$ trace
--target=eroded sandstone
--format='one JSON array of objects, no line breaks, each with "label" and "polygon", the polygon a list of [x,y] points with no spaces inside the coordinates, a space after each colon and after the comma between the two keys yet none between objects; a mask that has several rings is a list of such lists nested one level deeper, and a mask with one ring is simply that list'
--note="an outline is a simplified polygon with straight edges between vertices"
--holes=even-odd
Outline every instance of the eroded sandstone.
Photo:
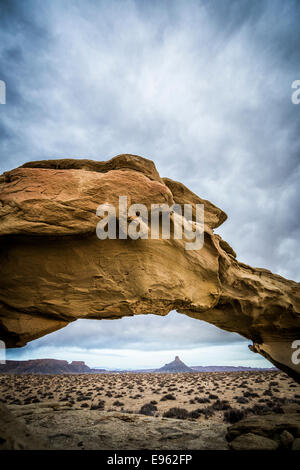
[{"label": "eroded sandstone", "polygon": [[[12,415],[15,423],[24,430],[24,423],[26,423],[26,434],[33,437],[38,435],[49,450],[133,450],[151,449],[158,450],[186,449],[209,450],[228,450],[228,444],[225,438],[226,432],[226,423],[203,423],[158,417],[154,417],[118,412],[110,412],[94,410],[73,409],[67,406],[53,405],[45,407],[38,404],[33,406],[21,407],[12,407],[6,412]],[[37,449],[36,439],[31,442],[26,441],[26,449]],[[0,405],[0,424],[2,424],[1,407]],[[5,448],[11,448],[8,441]]]},{"label": "eroded sandstone", "polygon": [[[106,162],[67,159],[31,162],[0,176],[0,225],[1,247],[0,286],[0,337],[10,347],[23,346],[29,341],[56,330],[79,318],[116,319],[124,316],[149,313],[165,315],[172,310],[212,323],[225,330],[236,332],[252,341],[251,349],[263,355],[298,381],[300,380],[300,365],[292,362],[292,341],[300,339],[300,285],[264,269],[254,268],[237,261],[234,250],[213,231],[227,219],[226,214],[211,203],[198,197],[182,184],[159,176],[153,162],[138,156],[120,155]],[[204,204],[205,214],[205,241],[202,250],[185,250],[185,240],[144,239],[134,240],[98,240],[95,230],[99,219],[96,215],[96,208],[103,203],[117,204],[119,195],[127,196],[129,204],[142,203],[149,207],[154,204]]]}]

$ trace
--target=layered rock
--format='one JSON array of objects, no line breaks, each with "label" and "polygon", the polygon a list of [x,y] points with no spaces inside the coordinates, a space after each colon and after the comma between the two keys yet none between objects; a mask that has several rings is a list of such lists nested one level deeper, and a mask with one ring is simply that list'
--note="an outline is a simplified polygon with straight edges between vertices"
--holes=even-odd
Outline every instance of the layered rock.
[{"label": "layered rock", "polygon": [[[32,449],[38,449],[42,446],[36,442],[35,435],[42,439],[47,450],[140,450],[150,449],[155,450],[187,449],[210,450],[228,450],[228,444],[225,438],[226,432],[226,423],[203,423],[158,417],[151,417],[137,414],[101,411],[97,409],[89,410],[75,408],[71,405],[67,405],[47,403],[43,404],[38,403],[33,405],[10,406],[8,410],[0,405],[0,449],[15,449],[19,448]],[[2,409],[14,419],[14,428],[9,431],[15,432],[14,437],[7,438],[7,433],[5,429],[6,420],[2,419]],[[25,443],[21,442],[22,447],[17,447],[14,441],[19,441],[17,430],[22,426],[28,436],[32,436],[32,442],[28,437]],[[5,437],[4,447],[1,440],[2,436]]]},{"label": "layered rock", "polygon": [[[226,220],[226,214],[211,203],[198,197],[182,184],[166,178],[161,179],[152,161],[137,156],[121,155],[106,162],[67,159],[31,162],[0,176],[0,231],[1,241],[0,290],[0,337],[10,347],[23,346],[29,341],[56,330],[79,318],[116,319],[124,316],[147,313],[165,315],[172,310],[212,323],[225,330],[236,332],[253,341],[252,350],[261,354],[299,381],[300,366],[292,362],[292,341],[300,339],[300,285],[264,269],[254,268],[237,261],[234,250],[213,231]],[[128,204],[143,203],[150,209],[151,204],[192,204],[194,212],[197,203],[204,203],[205,217],[204,247],[199,250],[185,250],[185,239],[133,239],[98,240],[95,230],[99,219],[96,214],[97,206],[103,203],[117,205],[119,196],[127,196]]]},{"label": "layered rock", "polygon": [[[73,361],[69,364],[67,360],[48,359],[35,359],[31,360],[19,361],[9,360],[4,364],[0,364],[0,373],[7,374],[72,374],[95,373],[93,369],[91,369],[82,361]],[[101,370],[98,372],[102,372]]]},{"label": "layered rock", "polygon": [[171,362],[166,364],[162,367],[156,370],[156,372],[167,373],[177,373],[194,372],[193,369],[192,369],[182,362],[178,356],[176,356],[174,361]]},{"label": "layered rock", "polygon": [[283,415],[273,414],[267,414],[262,416],[253,416],[245,418],[229,427],[227,431],[226,438],[229,442],[229,446],[234,450],[275,450],[279,448],[285,450],[296,449],[300,435],[300,418],[299,414],[287,414]]}]

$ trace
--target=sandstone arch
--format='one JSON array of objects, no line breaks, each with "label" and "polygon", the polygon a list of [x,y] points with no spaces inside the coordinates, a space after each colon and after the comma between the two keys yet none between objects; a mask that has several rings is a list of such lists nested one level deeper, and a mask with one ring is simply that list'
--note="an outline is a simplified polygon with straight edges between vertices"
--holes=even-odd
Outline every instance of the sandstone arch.
[{"label": "sandstone arch", "polygon": [[[253,268],[237,261],[234,250],[212,231],[228,218],[225,213],[208,201],[202,200],[182,184],[159,176],[153,162],[141,157],[130,155],[120,155],[106,162],[66,159],[31,162],[0,176],[0,228],[1,244],[0,289],[0,337],[10,347],[23,346],[27,342],[60,328],[79,318],[117,318],[128,315],[152,313],[164,315],[173,310],[212,323],[225,330],[236,332],[253,341],[251,349],[259,353],[300,382],[300,366],[292,362],[292,341],[300,339],[300,284],[283,278],[264,269]],[[95,234],[97,205],[105,202],[116,203],[117,195],[127,195],[131,203],[142,203],[148,206],[152,203],[203,203],[205,207],[205,243],[201,251],[185,251],[183,240],[111,240],[99,241]]]}]

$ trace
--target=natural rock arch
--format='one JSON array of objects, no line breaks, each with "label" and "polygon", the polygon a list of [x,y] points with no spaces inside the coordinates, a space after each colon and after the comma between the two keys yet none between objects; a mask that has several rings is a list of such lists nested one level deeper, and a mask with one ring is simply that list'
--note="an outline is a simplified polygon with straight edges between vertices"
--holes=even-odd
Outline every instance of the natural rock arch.
[{"label": "natural rock arch", "polygon": [[[172,310],[212,323],[225,330],[238,333],[254,342],[250,349],[261,354],[300,382],[300,366],[292,362],[292,341],[300,339],[300,284],[283,278],[264,269],[253,268],[237,261],[233,248],[212,231],[226,220],[226,214],[211,203],[198,197],[182,184],[159,176],[153,161],[133,155],[120,155],[106,162],[66,159],[31,162],[0,176],[0,230],[1,242],[0,289],[0,337],[10,347],[22,346],[32,340],[58,329],[79,318],[106,319],[138,314],[154,313],[163,316]],[[97,206],[103,203],[117,204],[118,195],[126,195],[131,203],[143,203],[149,208],[152,203],[181,204],[205,204],[205,235],[203,249],[196,251],[186,251],[184,240],[98,240],[95,230],[99,218],[95,215]]]}]

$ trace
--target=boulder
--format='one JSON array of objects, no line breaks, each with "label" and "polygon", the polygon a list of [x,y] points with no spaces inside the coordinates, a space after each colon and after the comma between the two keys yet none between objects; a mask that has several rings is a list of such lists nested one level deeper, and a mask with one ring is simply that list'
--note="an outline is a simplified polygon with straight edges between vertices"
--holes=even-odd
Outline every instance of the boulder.
[{"label": "boulder", "polygon": [[282,448],[287,450],[291,448],[294,440],[294,438],[292,434],[286,430],[284,430],[280,435],[280,444]]},{"label": "boulder", "polygon": [[300,438],[297,438],[293,441],[292,450],[296,450],[300,451]]},{"label": "boulder", "polygon": [[228,427],[226,438],[230,442],[234,440],[239,436],[247,434],[253,434],[274,439],[284,445],[284,447],[288,440],[290,444],[294,438],[300,437],[300,414],[294,413],[289,414],[268,414],[264,415],[247,417]]},{"label": "boulder", "polygon": [[278,450],[278,443],[268,438],[258,435],[251,433],[247,433],[239,436],[234,439],[229,445],[232,450]]}]

